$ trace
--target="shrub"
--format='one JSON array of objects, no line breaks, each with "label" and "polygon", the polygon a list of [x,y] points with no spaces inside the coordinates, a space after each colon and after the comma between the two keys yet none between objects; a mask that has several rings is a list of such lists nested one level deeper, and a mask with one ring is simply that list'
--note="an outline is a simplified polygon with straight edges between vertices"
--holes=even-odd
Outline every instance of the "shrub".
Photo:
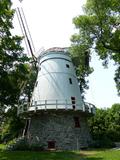
[{"label": "shrub", "polygon": [[95,139],[91,145],[90,143],[90,147],[95,148],[110,148],[115,147],[115,145],[109,138],[105,137],[104,138],[100,140],[100,139],[96,140]]},{"label": "shrub", "polygon": [[22,151],[27,151],[25,150],[34,151],[43,151],[44,150],[44,146],[43,146],[39,144],[30,144],[28,143],[28,139],[25,137],[21,137],[17,139],[13,139],[13,140],[8,142],[6,149],[6,150],[13,151],[19,150]]},{"label": "shrub", "polygon": [[15,150],[13,151],[18,150],[24,151],[25,150],[29,150],[29,144],[26,138],[22,137],[21,137],[17,139],[14,139],[8,142],[7,145],[6,150]]},{"label": "shrub", "polygon": [[34,144],[30,145],[30,150],[35,151],[43,151],[44,150],[44,146],[40,144]]}]

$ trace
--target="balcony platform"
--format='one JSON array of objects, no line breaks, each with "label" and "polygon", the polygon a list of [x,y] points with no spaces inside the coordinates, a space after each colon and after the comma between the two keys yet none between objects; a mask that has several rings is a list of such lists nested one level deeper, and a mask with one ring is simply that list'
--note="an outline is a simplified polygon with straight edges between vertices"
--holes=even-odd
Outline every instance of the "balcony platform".
[{"label": "balcony platform", "polygon": [[64,111],[62,110],[69,111],[77,111],[90,114],[95,114],[96,108],[93,104],[85,102],[84,102],[82,106],[80,105],[82,104],[76,103],[74,104],[75,108],[73,108],[73,105],[71,101],[63,100],[39,100],[41,101],[36,101],[29,103],[24,102],[24,103],[19,106],[18,111],[18,115],[21,114],[34,113],[44,111]]}]

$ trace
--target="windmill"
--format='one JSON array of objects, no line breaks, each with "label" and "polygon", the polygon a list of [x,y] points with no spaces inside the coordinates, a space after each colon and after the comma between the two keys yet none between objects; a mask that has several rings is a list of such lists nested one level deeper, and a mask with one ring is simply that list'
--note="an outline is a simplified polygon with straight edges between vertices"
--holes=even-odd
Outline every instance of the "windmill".
[{"label": "windmill", "polygon": [[[37,79],[35,84],[30,103],[27,108],[24,108],[24,105],[20,106],[19,111],[19,115],[22,115],[27,118],[26,125],[25,130],[24,128],[23,136],[26,136],[31,146],[32,145],[42,145],[46,149],[78,150],[82,148],[86,148],[91,140],[91,138],[87,124],[87,117],[93,115],[95,112],[95,106],[91,104],[85,103],[83,102],[80,91],[74,66],[71,59],[68,48],[53,47],[49,49],[42,52],[37,59],[38,65],[37,64],[38,72]],[[29,41],[28,36],[25,30],[25,35],[27,39],[31,52],[31,45],[29,45]],[[32,52],[31,54],[33,58],[34,64],[36,64],[36,59]],[[24,31],[24,24],[22,21],[21,23],[23,26]],[[18,8],[18,13],[21,15],[19,11]]]}]

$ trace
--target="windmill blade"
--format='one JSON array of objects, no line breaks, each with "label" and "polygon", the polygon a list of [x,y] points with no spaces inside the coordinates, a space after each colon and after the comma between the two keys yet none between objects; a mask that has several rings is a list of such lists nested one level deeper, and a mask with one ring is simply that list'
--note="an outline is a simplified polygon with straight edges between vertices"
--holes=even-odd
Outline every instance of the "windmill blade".
[{"label": "windmill blade", "polygon": [[30,32],[28,27],[27,22],[25,18],[25,15],[22,9],[20,11],[20,8],[17,8],[16,10],[18,19],[19,21],[22,32],[25,38],[25,41],[27,50],[30,50],[28,52],[31,56],[33,60],[33,62],[36,68],[37,59],[34,54],[33,51],[34,50],[35,52],[35,48],[31,37]]},{"label": "windmill blade", "polygon": [[30,41],[31,42],[34,53],[35,53],[35,49],[34,45],[31,34],[29,29],[25,15],[23,9],[21,8],[22,13],[25,23],[28,33]]},{"label": "windmill blade", "polygon": [[30,57],[31,55],[29,52],[29,48],[27,42],[27,40],[26,40],[23,28],[19,15],[18,11],[17,10],[16,8],[16,13],[17,17],[20,27],[22,34],[24,37],[25,44],[28,56]]}]

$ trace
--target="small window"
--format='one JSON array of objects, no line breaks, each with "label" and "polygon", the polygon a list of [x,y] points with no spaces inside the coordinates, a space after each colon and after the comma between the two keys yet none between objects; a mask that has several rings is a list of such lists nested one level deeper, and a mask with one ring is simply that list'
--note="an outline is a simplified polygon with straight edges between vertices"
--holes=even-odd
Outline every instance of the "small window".
[{"label": "small window", "polygon": [[69,78],[69,83],[72,84],[72,80],[73,79]]},{"label": "small window", "polygon": [[66,67],[69,68],[70,68],[69,64],[66,64]]},{"label": "small window", "polygon": [[75,103],[75,97],[71,97],[71,100],[73,109],[75,109],[75,105],[76,101]]},{"label": "small window", "polygon": [[70,99],[75,101],[75,97],[70,97],[72,98]]},{"label": "small window", "polygon": [[80,128],[80,126],[79,117],[74,117],[74,121],[75,125],[76,128]]},{"label": "small window", "polygon": [[55,141],[48,141],[48,149],[55,149]]},{"label": "small window", "polygon": [[75,105],[75,100],[73,101],[72,99],[72,104]]},{"label": "small window", "polygon": [[75,110],[75,105],[72,105],[73,110]]}]

